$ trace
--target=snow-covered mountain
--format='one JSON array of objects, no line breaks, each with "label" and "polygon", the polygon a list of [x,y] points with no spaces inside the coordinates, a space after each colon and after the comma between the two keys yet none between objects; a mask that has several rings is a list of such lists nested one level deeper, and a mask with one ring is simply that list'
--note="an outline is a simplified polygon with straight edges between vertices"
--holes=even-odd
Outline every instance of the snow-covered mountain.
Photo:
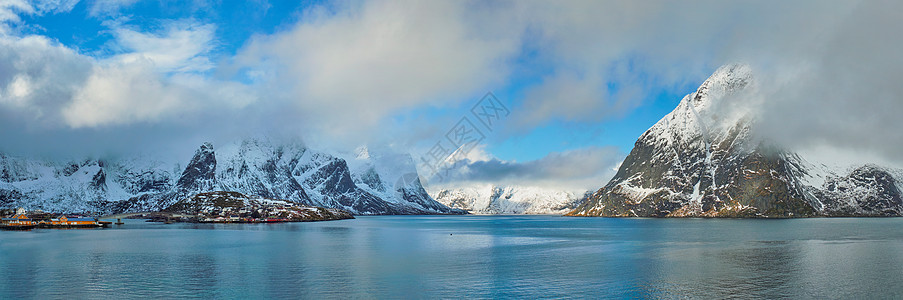
[{"label": "snow-covered mountain", "polygon": [[439,202],[452,208],[461,209],[473,214],[564,214],[574,209],[586,196],[585,194],[538,187],[516,186],[496,186],[487,184],[451,189],[440,189],[432,192],[433,197]]},{"label": "snow-covered mountain", "polygon": [[413,160],[410,155],[383,150],[374,150],[363,147],[359,147],[354,154],[344,156],[350,169],[353,182],[366,192],[392,203],[399,204],[411,204],[428,211],[447,211],[449,207],[434,200],[426,191],[422,185]]},{"label": "snow-covered mountain", "polygon": [[903,213],[898,170],[872,165],[839,168],[805,158],[795,152],[778,146],[751,133],[756,121],[757,98],[753,96],[757,83],[747,65],[729,65],[720,68],[694,92],[683,98],[675,110],[664,117],[640,137],[612,180],[569,214],[576,216],[645,216],[668,217],[699,216],[726,217],[879,216],[899,216]]},{"label": "snow-covered mountain", "polygon": [[[145,157],[111,160],[88,159],[80,162],[60,162],[10,157],[0,154],[0,207],[23,207],[55,212],[128,212],[160,210],[200,192],[221,191],[233,191],[265,198],[287,200],[308,205],[343,209],[356,214],[431,214],[456,212],[432,199],[422,187],[411,159],[408,155],[383,155],[388,161],[377,161],[368,157],[355,159],[351,164],[356,167],[353,171],[346,160],[336,155],[315,151],[300,144],[274,144],[265,140],[250,139],[239,143],[226,145],[217,152],[210,143],[202,144],[184,168],[179,168],[179,163],[164,163]],[[397,173],[412,174],[409,180],[399,181],[391,177]]]}]

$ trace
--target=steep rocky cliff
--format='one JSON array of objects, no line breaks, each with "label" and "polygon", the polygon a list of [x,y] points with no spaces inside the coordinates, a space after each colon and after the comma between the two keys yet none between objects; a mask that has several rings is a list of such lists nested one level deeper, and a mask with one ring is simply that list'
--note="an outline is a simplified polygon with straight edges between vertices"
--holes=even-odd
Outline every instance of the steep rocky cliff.
[{"label": "steep rocky cliff", "polygon": [[853,170],[847,175],[838,175],[849,171],[831,169],[821,164],[809,162],[798,154],[775,145],[750,133],[756,121],[755,101],[752,96],[757,84],[748,65],[728,65],[720,68],[694,92],[683,98],[675,110],[664,117],[641,136],[610,182],[567,215],[589,216],[706,217],[798,217],[821,216],[899,216],[903,210],[898,184],[890,170],[875,166],[867,166]]}]

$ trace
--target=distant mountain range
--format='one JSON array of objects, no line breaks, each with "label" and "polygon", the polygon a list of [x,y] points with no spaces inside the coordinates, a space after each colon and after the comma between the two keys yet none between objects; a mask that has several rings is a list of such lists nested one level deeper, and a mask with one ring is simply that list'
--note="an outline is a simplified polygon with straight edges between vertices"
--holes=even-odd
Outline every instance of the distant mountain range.
[{"label": "distant mountain range", "polygon": [[694,92],[683,98],[675,110],[664,117],[641,136],[612,179],[568,215],[574,216],[659,217],[799,217],[822,216],[900,216],[903,211],[899,180],[902,171],[874,165],[864,165],[850,169],[829,167],[824,163],[814,162],[799,154],[752,135],[751,129],[757,120],[752,112],[741,109],[726,109],[725,99],[742,99],[756,83],[749,66],[743,65],[729,65],[720,68]]},{"label": "distant mountain range", "polygon": [[460,209],[473,214],[554,214],[559,215],[569,212],[578,206],[588,195],[567,191],[546,188],[523,186],[499,186],[486,184],[450,189],[441,189],[431,192],[434,198],[441,203],[455,209]]},{"label": "distant mountain range", "polygon": [[157,211],[202,192],[231,191],[268,199],[281,199],[307,205],[341,209],[357,214],[443,214],[468,212],[478,214],[567,214],[572,216],[653,217],[802,217],[825,216],[903,216],[903,201],[899,179],[903,177],[903,171],[873,164],[839,168],[774,144],[753,134],[757,119],[753,109],[736,108],[737,99],[747,98],[758,83],[747,65],[722,66],[694,92],[684,97],[675,109],[642,134],[614,177],[602,188],[590,195],[536,187],[480,185],[435,190],[432,197],[423,188],[411,156],[372,152],[364,147],[349,155],[315,151],[301,144],[274,144],[266,141],[251,139],[215,150],[212,144],[202,144],[187,164],[162,162],[143,156],[120,159],[88,159],[64,162],[0,155],[0,208],[24,207],[52,212],[94,212],[107,213]]},{"label": "distant mountain range", "polygon": [[0,155],[0,207],[23,207],[53,212],[89,212],[112,213],[162,210],[181,200],[202,192],[219,191],[232,191],[264,198],[286,200],[307,205],[341,209],[357,214],[435,214],[460,213],[432,199],[422,187],[412,160],[408,155],[382,155],[374,157],[384,161],[374,161],[366,148],[359,149],[356,156],[346,159],[333,154],[315,151],[299,144],[276,144],[251,138],[240,143],[227,145],[218,151],[209,143],[202,144],[184,168],[145,157],[112,160],[108,159],[88,159],[71,162],[62,162]]}]

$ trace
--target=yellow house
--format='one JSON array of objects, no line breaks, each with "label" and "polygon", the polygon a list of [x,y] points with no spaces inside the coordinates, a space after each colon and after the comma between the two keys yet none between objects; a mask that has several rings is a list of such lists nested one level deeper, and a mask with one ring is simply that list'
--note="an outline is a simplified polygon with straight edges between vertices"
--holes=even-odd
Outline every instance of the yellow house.
[{"label": "yellow house", "polygon": [[67,226],[80,225],[97,225],[96,221],[92,218],[69,218],[65,216],[61,216],[60,218],[56,219],[51,219],[51,225]]},{"label": "yellow house", "polygon": [[9,218],[3,218],[0,220],[0,224],[10,226],[33,226],[34,222],[24,214],[17,214]]}]

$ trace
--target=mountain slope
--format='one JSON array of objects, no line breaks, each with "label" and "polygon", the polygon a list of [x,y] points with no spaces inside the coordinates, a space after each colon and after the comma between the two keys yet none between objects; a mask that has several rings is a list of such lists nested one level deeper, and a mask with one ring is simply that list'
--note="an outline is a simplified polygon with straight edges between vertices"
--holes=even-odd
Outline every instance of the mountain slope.
[{"label": "mountain slope", "polygon": [[586,196],[576,193],[535,187],[482,185],[452,189],[440,189],[433,193],[435,199],[443,204],[453,208],[460,209],[475,214],[554,214],[561,215],[574,209]]},{"label": "mountain slope", "polygon": [[[307,205],[342,209],[357,214],[430,214],[455,213],[451,209],[433,200],[419,184],[419,180],[406,185],[382,187],[379,193],[374,193],[372,185],[385,182],[377,177],[368,183],[356,182],[354,178],[374,177],[386,163],[367,160],[355,163],[370,165],[365,175],[352,172],[345,159],[325,153],[314,151],[300,144],[273,144],[264,140],[246,140],[240,143],[227,145],[218,153],[209,142],[200,146],[184,169],[179,169],[177,164],[162,163],[146,157],[129,158],[110,161],[89,159],[79,163],[66,163],[0,156],[0,207],[24,207],[56,212],[122,212],[157,211],[198,193],[214,191],[233,191],[262,198],[281,199]],[[412,162],[395,168],[416,175]]]},{"label": "mountain slope", "polygon": [[751,134],[751,128],[755,123],[755,101],[746,101],[757,86],[748,65],[728,65],[720,68],[694,92],[683,98],[675,110],[664,117],[642,135],[611,181],[568,215],[585,216],[710,217],[792,217],[825,216],[895,216],[903,213],[903,206],[895,178],[885,169],[874,166],[854,171],[847,176],[836,176],[840,172],[806,160],[796,153],[771,144]]},{"label": "mountain slope", "polygon": [[359,147],[353,157],[347,157],[346,160],[352,173],[352,179],[355,184],[369,193],[389,202],[399,204],[404,204],[416,210],[433,211],[446,211],[449,207],[433,199],[424,188],[417,173],[415,164],[410,155],[405,155],[383,150],[374,151],[365,147]]},{"label": "mountain slope", "polygon": [[198,216],[197,221],[202,221],[206,218],[226,217],[237,216],[241,218],[252,218],[252,223],[261,219],[273,217],[290,221],[320,221],[350,219],[355,219],[349,212],[333,208],[311,207],[301,206],[294,202],[255,197],[250,197],[240,193],[219,191],[200,193],[183,199],[164,209],[164,211],[193,216]]}]

